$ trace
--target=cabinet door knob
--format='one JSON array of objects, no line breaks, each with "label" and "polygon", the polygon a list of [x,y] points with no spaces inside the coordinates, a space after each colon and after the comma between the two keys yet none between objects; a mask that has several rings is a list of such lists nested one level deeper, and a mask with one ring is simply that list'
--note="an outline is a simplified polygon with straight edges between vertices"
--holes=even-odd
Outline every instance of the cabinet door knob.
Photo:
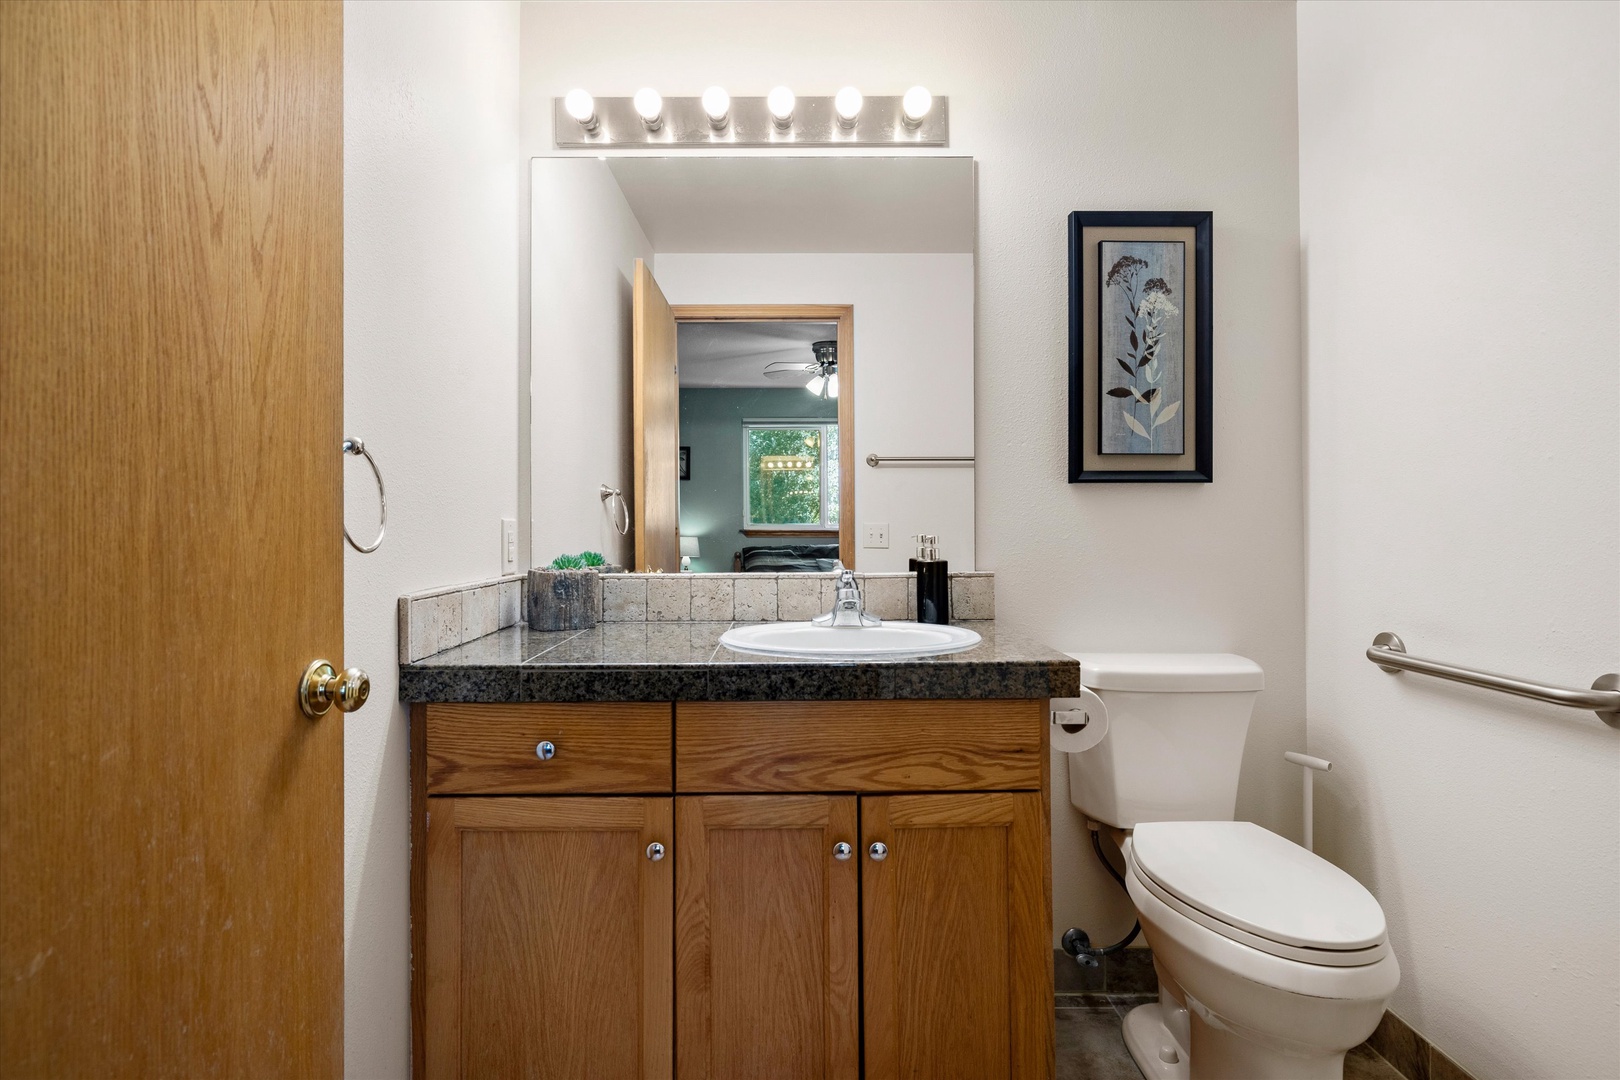
[{"label": "cabinet door knob", "polygon": [[845,861],[851,858],[853,848],[848,842],[838,842],[833,847],[832,851],[835,859],[841,861]]},{"label": "cabinet door knob", "polygon": [[537,744],[536,751],[537,757],[541,760],[550,760],[556,755],[556,747],[550,740],[543,740]]},{"label": "cabinet door knob", "polygon": [[665,846],[657,841],[649,844],[646,850],[646,857],[651,861],[660,861],[665,855]]},{"label": "cabinet door knob", "polygon": [[888,855],[888,849],[887,845],[880,841],[874,841],[869,847],[869,856],[874,861],[883,861]]}]

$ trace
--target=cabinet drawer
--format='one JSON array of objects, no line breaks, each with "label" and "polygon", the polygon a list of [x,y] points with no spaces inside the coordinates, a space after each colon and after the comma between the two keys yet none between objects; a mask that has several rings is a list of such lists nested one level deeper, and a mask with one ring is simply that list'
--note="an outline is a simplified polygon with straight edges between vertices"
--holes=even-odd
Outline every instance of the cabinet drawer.
[{"label": "cabinet drawer", "polygon": [[918,701],[678,703],[676,707],[676,790],[688,792],[942,791],[1040,789],[1047,762],[1044,700],[1001,701]]},{"label": "cabinet drawer", "polygon": [[[428,792],[435,795],[452,794],[651,793],[671,791],[671,705],[667,703],[614,703],[610,704],[431,704],[426,707],[426,767]],[[542,741],[552,743],[554,755],[544,761],[536,750]]]}]

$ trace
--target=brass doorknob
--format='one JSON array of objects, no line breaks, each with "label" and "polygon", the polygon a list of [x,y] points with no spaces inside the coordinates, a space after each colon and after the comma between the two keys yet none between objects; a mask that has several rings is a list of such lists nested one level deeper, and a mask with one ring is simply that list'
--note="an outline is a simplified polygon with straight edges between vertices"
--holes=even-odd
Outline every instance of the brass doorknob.
[{"label": "brass doorknob", "polygon": [[360,708],[369,697],[370,685],[368,674],[357,668],[350,668],[339,674],[329,660],[317,659],[307,667],[300,684],[299,703],[305,715],[314,718],[322,716],[334,703],[342,713],[352,712]]}]

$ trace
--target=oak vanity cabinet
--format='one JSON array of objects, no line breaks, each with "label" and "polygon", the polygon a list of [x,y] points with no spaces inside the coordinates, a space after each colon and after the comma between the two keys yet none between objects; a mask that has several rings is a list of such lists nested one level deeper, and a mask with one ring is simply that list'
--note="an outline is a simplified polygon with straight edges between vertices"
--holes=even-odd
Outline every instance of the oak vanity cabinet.
[{"label": "oak vanity cabinet", "polygon": [[414,971],[418,1076],[768,1078],[1038,1078],[1052,1075],[1053,1047],[1044,701],[856,702],[417,706],[413,712],[413,787],[419,797],[413,944],[426,963]]}]

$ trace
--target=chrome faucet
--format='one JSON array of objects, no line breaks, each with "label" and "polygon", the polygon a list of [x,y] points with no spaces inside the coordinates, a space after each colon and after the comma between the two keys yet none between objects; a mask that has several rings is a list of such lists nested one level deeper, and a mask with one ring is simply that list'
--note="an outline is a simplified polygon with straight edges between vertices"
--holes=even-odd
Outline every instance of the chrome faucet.
[{"label": "chrome faucet", "polygon": [[881,625],[880,619],[864,611],[863,600],[853,572],[840,566],[833,608],[831,612],[814,617],[811,621],[813,625],[855,628]]}]

